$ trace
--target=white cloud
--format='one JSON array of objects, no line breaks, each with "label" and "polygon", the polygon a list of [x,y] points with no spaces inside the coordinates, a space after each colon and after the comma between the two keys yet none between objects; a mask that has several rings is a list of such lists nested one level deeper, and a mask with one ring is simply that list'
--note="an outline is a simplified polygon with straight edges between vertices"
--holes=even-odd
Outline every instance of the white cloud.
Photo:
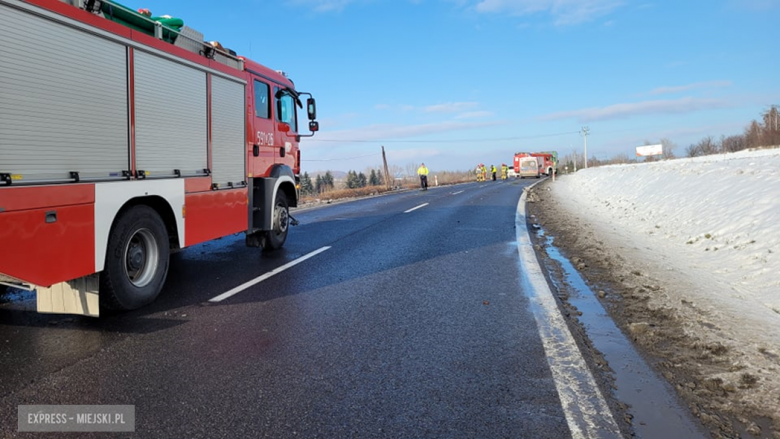
[{"label": "white cloud", "polygon": [[650,91],[649,94],[653,95],[670,94],[682,92],[695,89],[710,88],[719,88],[730,87],[733,83],[730,81],[710,81],[706,82],[701,82],[678,86],[667,86],[659,87]]},{"label": "white cloud", "polygon": [[386,110],[393,110],[398,111],[407,112],[415,110],[415,106],[404,104],[399,105],[381,104],[377,104],[373,107],[377,110],[383,111]]},{"label": "white cloud", "polygon": [[555,25],[571,25],[591,21],[596,18],[605,15],[622,5],[622,1],[616,0],[479,0],[474,6],[474,10],[479,13],[504,13],[517,16],[522,16],[537,13],[549,13],[553,17]]},{"label": "white cloud", "polygon": [[481,118],[492,117],[495,113],[488,111],[475,111],[473,112],[465,112],[455,116],[455,119],[470,119]]},{"label": "white cloud", "polygon": [[687,113],[716,108],[723,108],[729,106],[726,101],[711,99],[701,99],[688,97],[674,100],[659,100],[616,104],[604,107],[596,107],[550,114],[542,117],[543,120],[554,120],[570,118],[575,118],[581,122],[585,122],[628,118],[632,116],[654,114],[664,114]]},{"label": "white cloud", "polygon": [[425,107],[425,111],[431,113],[448,113],[461,112],[470,109],[478,107],[480,105],[476,102],[449,102],[451,103],[438,104],[432,105]]},{"label": "white cloud", "polygon": [[331,148],[335,143],[360,143],[389,141],[419,137],[434,134],[494,126],[505,123],[501,121],[468,122],[460,121],[446,121],[435,123],[412,125],[399,125],[379,124],[344,130],[334,131],[321,131],[314,137],[306,142],[308,148],[326,145]]}]

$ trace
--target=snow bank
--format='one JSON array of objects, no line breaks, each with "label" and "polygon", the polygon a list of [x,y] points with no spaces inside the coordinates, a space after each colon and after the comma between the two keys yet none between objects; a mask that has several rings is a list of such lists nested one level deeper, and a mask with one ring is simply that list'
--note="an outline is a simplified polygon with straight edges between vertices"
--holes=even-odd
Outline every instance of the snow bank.
[{"label": "snow bank", "polygon": [[555,191],[579,211],[586,210],[591,217],[637,237],[637,241],[652,251],[666,253],[677,270],[690,270],[691,276],[700,276],[702,284],[715,285],[708,293],[714,302],[735,307],[760,319],[770,321],[777,325],[780,320],[780,148],[628,165],[613,165],[582,170],[572,175],[563,176],[555,182]]}]

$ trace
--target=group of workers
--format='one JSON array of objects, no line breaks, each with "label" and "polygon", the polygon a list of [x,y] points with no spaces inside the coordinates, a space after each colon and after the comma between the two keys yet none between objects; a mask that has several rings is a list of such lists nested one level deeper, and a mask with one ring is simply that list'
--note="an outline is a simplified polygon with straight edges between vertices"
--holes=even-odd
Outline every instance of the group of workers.
[{"label": "group of workers", "polygon": [[[476,177],[478,182],[486,181],[488,171],[485,165],[480,163],[476,168]],[[508,167],[506,164],[502,164],[500,170],[501,168],[501,180],[507,180]],[[490,171],[493,181],[496,181],[497,177],[497,170],[496,166],[492,165],[490,167]]]},{"label": "group of workers", "polygon": [[[422,190],[427,190],[428,186],[427,178],[429,171],[423,162],[419,168],[418,167],[417,173],[420,178],[420,181]],[[486,181],[487,177],[487,167],[483,164],[480,163],[476,168],[476,177],[478,182]],[[508,177],[508,166],[502,163],[500,170],[501,170],[501,179],[505,181]],[[496,181],[498,171],[495,165],[491,165],[490,170],[493,181]]]}]

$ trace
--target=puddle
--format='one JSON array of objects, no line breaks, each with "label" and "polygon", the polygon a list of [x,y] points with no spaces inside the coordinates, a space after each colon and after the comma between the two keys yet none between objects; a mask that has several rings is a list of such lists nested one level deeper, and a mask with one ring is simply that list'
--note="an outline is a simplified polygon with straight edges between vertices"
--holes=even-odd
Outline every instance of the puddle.
[{"label": "puddle", "polygon": [[601,303],[573,266],[553,245],[553,238],[545,235],[543,230],[538,230],[537,234],[547,242],[546,250],[549,257],[561,265],[564,278],[571,290],[567,301],[583,313],[578,318],[596,349],[600,351],[614,372],[615,384],[617,388],[614,392],[617,399],[629,406],[628,412],[633,416],[633,427],[638,437],[648,438],[669,437],[702,438],[707,437],[687,415],[687,409],[679,401],[674,391],[668,383],[658,377],[646,363],[608,315]]}]

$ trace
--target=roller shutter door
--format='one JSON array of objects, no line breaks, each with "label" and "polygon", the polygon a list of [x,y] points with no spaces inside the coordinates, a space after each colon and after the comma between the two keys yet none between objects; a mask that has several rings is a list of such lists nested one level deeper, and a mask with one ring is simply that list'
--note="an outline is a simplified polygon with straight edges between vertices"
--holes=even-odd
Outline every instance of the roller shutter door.
[{"label": "roller shutter door", "polygon": [[224,188],[230,183],[237,185],[245,180],[245,140],[244,85],[224,78],[212,77],[212,107],[211,111],[212,119],[211,125],[212,131],[212,181]]},{"label": "roller shutter door", "polygon": [[79,172],[81,178],[104,178],[121,176],[121,171],[129,169],[127,83],[127,56],[125,46],[0,4],[0,116],[0,172],[23,175],[15,184],[43,180],[69,179],[71,171]]},{"label": "roller shutter door", "polygon": [[166,59],[140,51],[135,51],[134,63],[136,156],[137,169],[150,172],[150,177],[173,176],[175,170],[179,170],[184,176],[202,173],[207,167],[207,108],[206,73]]}]

